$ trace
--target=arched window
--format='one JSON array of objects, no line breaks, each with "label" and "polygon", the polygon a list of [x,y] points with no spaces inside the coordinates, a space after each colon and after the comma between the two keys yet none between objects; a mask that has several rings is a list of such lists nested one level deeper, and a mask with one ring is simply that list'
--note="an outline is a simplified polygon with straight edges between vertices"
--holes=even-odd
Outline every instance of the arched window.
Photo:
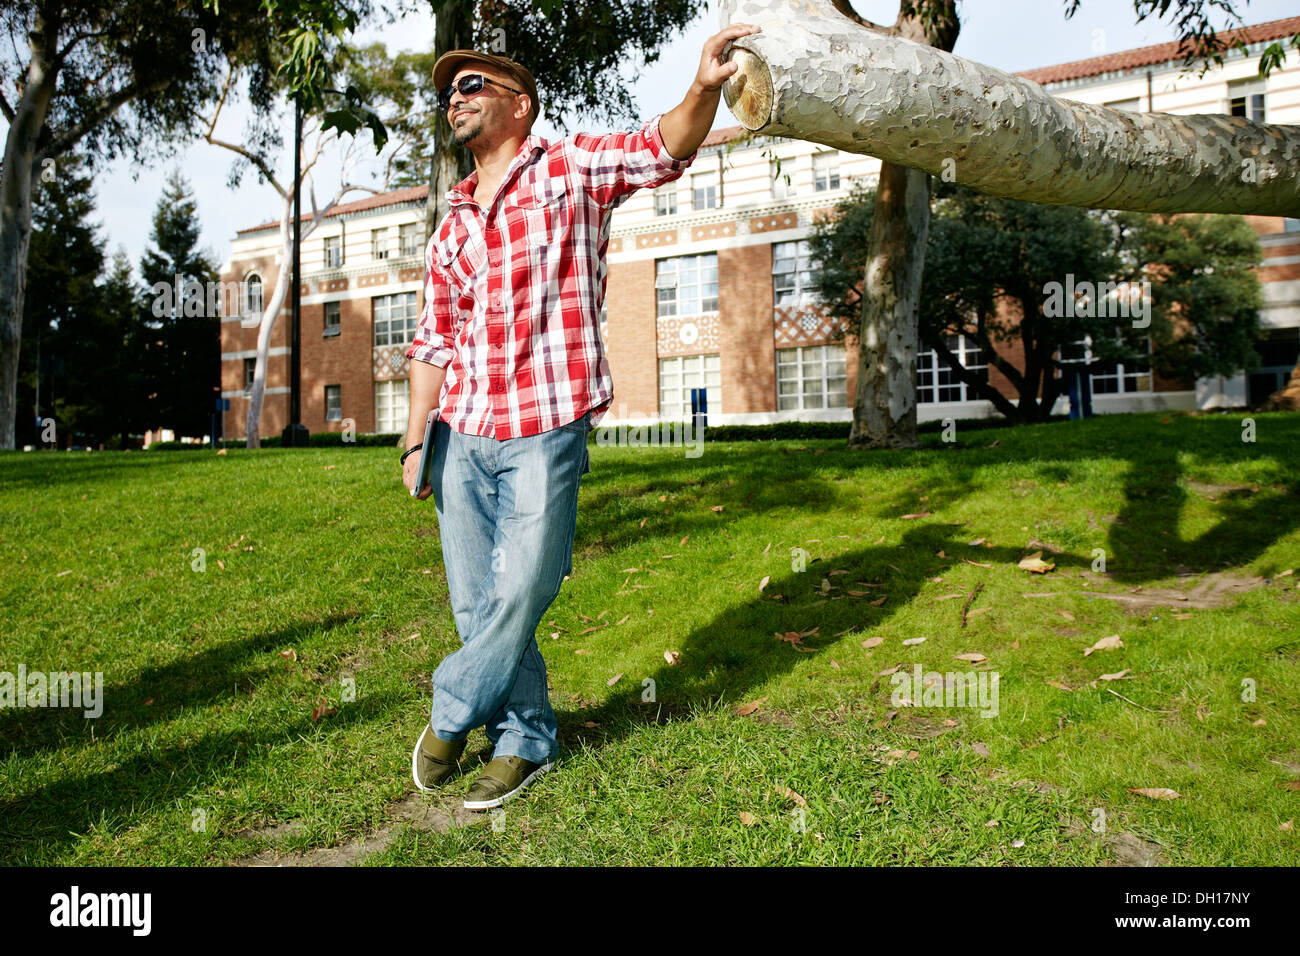
[{"label": "arched window", "polygon": [[263,311],[263,284],[259,275],[252,273],[245,279],[245,315],[254,316],[260,317]]}]

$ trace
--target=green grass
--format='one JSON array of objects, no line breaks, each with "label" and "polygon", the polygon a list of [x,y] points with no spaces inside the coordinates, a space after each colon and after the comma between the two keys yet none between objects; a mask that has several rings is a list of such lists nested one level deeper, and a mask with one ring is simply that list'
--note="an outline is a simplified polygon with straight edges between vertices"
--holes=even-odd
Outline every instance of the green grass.
[{"label": "green grass", "polygon": [[[0,454],[0,671],[102,671],[105,687],[101,718],[62,708],[0,710],[0,862],[37,864],[225,864],[271,848],[286,853],[388,835],[362,862],[384,864],[1095,864],[1117,860],[1117,834],[1136,836],[1162,863],[1295,865],[1300,792],[1283,786],[1299,777],[1300,592],[1286,571],[1300,565],[1300,416],[1257,415],[1258,441],[1243,444],[1240,417],[1155,414],[966,433],[958,448],[930,436],[920,451],[854,453],[835,440],[708,443],[698,459],[673,449],[592,447],[592,472],[583,478],[572,575],[538,629],[561,730],[561,762],[499,817],[441,832],[393,817],[408,794],[410,748],[428,714],[429,672],[459,644],[448,605],[434,505],[407,495],[391,448],[229,450],[229,454]],[[999,673],[999,713],[985,719],[976,708],[893,707],[888,668]],[[1270,579],[1210,610],[1173,600],[1136,610],[1093,594],[1193,588],[1222,572]],[[1056,567],[1042,576],[1016,567],[1034,540]],[[415,799],[445,806],[470,784],[472,768],[443,794]],[[1182,797],[1161,802],[1130,793],[1129,788],[1172,787]],[[1082,653],[1107,635],[1120,635],[1124,648]],[[776,634],[811,631],[801,652]],[[792,570],[792,547],[808,549],[806,571]],[[967,623],[959,625],[965,598],[981,583]],[[277,839],[262,830],[291,822],[294,832]],[[740,717],[736,706],[763,698],[757,712]],[[1096,548],[1105,551],[1106,573],[1092,571]],[[469,754],[487,746],[481,729],[471,736]],[[1097,681],[1127,668],[1129,680]],[[321,700],[335,712],[312,719]]]}]

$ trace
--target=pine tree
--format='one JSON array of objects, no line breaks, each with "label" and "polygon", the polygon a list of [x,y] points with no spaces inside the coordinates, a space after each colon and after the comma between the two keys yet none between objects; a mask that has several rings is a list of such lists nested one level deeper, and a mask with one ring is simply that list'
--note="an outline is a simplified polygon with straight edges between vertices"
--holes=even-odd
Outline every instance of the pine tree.
[{"label": "pine tree", "polygon": [[203,436],[209,431],[214,402],[220,387],[220,317],[209,301],[208,283],[218,281],[218,271],[209,252],[198,248],[200,227],[191,188],[177,169],[169,177],[154,214],[150,248],[141,259],[140,270],[145,288],[153,290],[148,297],[146,322],[153,328],[140,361],[149,387],[148,414],[152,427],[171,428],[179,436]]}]

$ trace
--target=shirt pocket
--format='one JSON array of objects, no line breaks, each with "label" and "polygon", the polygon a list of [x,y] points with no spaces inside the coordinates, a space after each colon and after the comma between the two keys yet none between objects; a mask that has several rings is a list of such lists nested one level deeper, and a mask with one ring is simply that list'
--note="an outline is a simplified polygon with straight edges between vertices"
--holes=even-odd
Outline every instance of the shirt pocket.
[{"label": "shirt pocket", "polygon": [[434,250],[434,256],[439,266],[454,280],[460,291],[472,288],[478,274],[486,260],[482,242],[475,239],[466,232],[454,231],[449,237],[437,241]]},{"label": "shirt pocket", "polygon": [[568,188],[564,178],[540,178],[521,186],[504,206],[503,211],[512,236],[527,236],[530,256],[543,252],[538,246],[550,246],[564,237],[571,227],[572,213]]}]

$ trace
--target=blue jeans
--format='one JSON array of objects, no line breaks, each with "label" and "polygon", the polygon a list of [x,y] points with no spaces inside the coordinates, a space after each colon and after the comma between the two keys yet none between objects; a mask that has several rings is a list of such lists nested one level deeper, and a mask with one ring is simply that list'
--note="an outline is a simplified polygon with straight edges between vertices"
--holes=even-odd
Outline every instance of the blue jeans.
[{"label": "blue jeans", "polygon": [[430,724],[436,736],[446,741],[463,740],[471,730],[482,725],[494,748],[494,757],[515,756],[537,763],[552,762],[558,750],[556,720],[549,701],[545,665],[535,637],[537,627],[570,572],[580,477],[590,471],[587,443],[588,413],[572,423],[535,435],[503,440],[460,433],[441,420],[436,423],[432,483],[451,607],[463,646],[445,658],[433,673],[433,698]]}]

